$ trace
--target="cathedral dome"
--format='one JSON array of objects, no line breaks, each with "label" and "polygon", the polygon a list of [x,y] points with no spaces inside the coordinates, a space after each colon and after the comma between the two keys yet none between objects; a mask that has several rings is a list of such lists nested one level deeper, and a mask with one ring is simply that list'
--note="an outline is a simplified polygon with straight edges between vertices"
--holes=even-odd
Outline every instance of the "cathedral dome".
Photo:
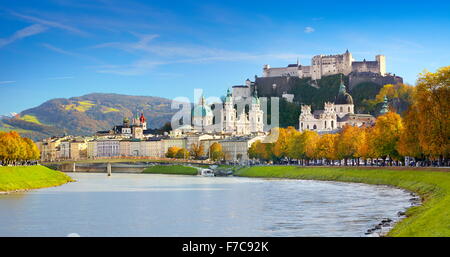
[{"label": "cathedral dome", "polygon": [[339,94],[336,99],[335,104],[353,104],[353,99],[351,95],[346,92],[343,94]]},{"label": "cathedral dome", "polygon": [[347,94],[346,89],[341,76],[341,82],[339,90],[338,96],[336,97],[335,104],[353,104],[353,100],[352,96],[348,93]]}]

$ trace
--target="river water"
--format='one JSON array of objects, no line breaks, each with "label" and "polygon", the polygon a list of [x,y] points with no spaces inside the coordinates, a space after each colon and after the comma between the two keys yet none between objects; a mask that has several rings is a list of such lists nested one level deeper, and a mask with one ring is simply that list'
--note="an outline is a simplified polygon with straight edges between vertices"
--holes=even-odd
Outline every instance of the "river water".
[{"label": "river water", "polygon": [[363,234],[386,217],[398,221],[397,212],[406,210],[410,205],[408,192],[390,187],[350,183],[292,180],[277,180],[231,177],[211,177],[141,174],[114,174],[108,178],[106,174],[68,173],[78,181],[58,187],[35,190],[29,192],[0,195],[0,236],[65,236],[69,235],[92,236],[367,236]]}]

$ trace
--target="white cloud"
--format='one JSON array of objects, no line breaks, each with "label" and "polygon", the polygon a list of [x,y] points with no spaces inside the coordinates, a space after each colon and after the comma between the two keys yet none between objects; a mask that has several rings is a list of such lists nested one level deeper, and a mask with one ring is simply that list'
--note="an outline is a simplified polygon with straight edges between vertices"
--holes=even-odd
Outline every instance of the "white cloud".
[{"label": "white cloud", "polygon": [[0,81],[0,85],[11,84],[16,83],[16,81]]},{"label": "white cloud", "polygon": [[293,53],[275,53],[271,54],[261,53],[249,53],[192,45],[178,45],[155,42],[159,35],[155,34],[149,34],[145,35],[135,34],[139,39],[135,42],[109,42],[92,46],[92,48],[109,48],[118,49],[127,52],[133,53],[137,52],[138,56],[144,56],[135,62],[123,65],[103,65],[94,67],[98,73],[108,73],[122,75],[141,75],[150,72],[156,67],[161,65],[187,63],[204,63],[224,61],[261,61],[274,59],[289,60],[294,60],[299,57],[302,58],[310,58],[310,55],[297,54]]},{"label": "white cloud", "polygon": [[11,36],[7,38],[1,39],[0,40],[0,47],[2,47],[12,43],[18,40],[34,35],[44,32],[48,28],[40,24],[34,24],[17,31]]},{"label": "white cloud", "polygon": [[307,33],[311,33],[315,31],[316,30],[312,27],[308,26],[304,28],[304,32]]}]

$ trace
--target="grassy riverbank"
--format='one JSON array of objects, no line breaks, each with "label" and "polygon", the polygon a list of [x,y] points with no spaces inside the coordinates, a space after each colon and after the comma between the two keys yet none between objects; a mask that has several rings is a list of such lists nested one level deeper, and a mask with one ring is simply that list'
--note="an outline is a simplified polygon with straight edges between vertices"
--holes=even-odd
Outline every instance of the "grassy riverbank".
[{"label": "grassy riverbank", "polygon": [[156,166],[151,166],[147,168],[142,172],[144,173],[165,174],[191,175],[197,175],[198,171],[197,168],[180,165],[154,165]]},{"label": "grassy riverbank", "polygon": [[368,168],[315,167],[274,166],[262,166],[258,167],[249,167],[238,170],[235,175],[249,177],[285,178],[296,179],[317,180],[353,182],[382,185],[389,185],[409,190],[419,194],[423,200],[423,205],[410,208],[406,213],[407,217],[395,225],[395,227],[389,232],[388,236],[430,236],[434,237],[443,236],[450,237],[450,174],[449,169],[430,169],[426,170],[408,169]]},{"label": "grassy riverbank", "polygon": [[35,189],[40,188],[57,186],[73,181],[70,177],[63,173],[58,171],[52,170],[43,166],[37,165],[35,166],[12,166],[0,167],[0,192],[4,192],[13,191]]}]

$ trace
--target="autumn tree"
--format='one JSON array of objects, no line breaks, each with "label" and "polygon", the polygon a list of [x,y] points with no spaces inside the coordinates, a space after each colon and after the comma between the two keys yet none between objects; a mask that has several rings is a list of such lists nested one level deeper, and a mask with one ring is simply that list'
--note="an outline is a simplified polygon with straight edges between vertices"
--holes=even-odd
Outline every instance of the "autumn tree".
[{"label": "autumn tree", "polygon": [[190,155],[189,151],[185,148],[182,148],[178,150],[175,155],[175,158],[182,159],[189,159]]},{"label": "autumn tree", "polygon": [[344,165],[348,165],[347,164],[348,159],[352,159],[356,156],[357,150],[357,145],[356,140],[357,136],[360,131],[359,131],[358,127],[353,126],[349,125],[345,125],[337,137],[336,146],[336,155],[339,160],[344,160]]},{"label": "autumn tree", "polygon": [[288,147],[288,156],[293,159],[302,160],[309,160],[315,158],[315,147],[319,139],[319,135],[314,131],[307,130],[302,133],[296,133],[289,142]]},{"label": "autumn tree", "polygon": [[415,98],[415,104],[417,108],[417,124],[419,128],[418,138],[420,146],[425,155],[438,159],[441,161],[445,158],[450,158],[450,144],[449,140],[450,130],[450,66],[438,69],[435,73],[427,72],[420,74],[417,85],[417,92]]},{"label": "autumn tree", "polygon": [[15,164],[18,162],[24,162],[32,160],[38,160],[40,156],[40,152],[36,145],[32,140],[27,138],[22,138],[15,130],[10,132],[0,132],[0,160],[2,164]]},{"label": "autumn tree", "polygon": [[218,161],[223,159],[224,155],[222,148],[222,145],[219,143],[215,142],[210,146],[209,150],[209,154],[210,158],[214,161]]},{"label": "autumn tree", "polygon": [[274,144],[272,143],[262,143],[260,140],[256,140],[258,141],[253,142],[248,151],[248,154],[250,158],[255,159],[264,160],[266,161],[273,160],[274,155],[273,154],[273,148]]},{"label": "autumn tree", "polygon": [[175,158],[176,156],[176,155],[181,148],[180,147],[172,146],[173,147],[169,147],[166,154],[166,157],[171,158]]},{"label": "autumn tree", "polygon": [[389,112],[385,114],[377,117],[375,125],[372,130],[372,136],[370,142],[369,142],[373,148],[374,153],[376,157],[381,157],[384,161],[388,156],[390,159],[399,160],[400,156],[399,152],[397,150],[397,146],[403,126],[402,124],[402,120],[399,114],[393,112]]},{"label": "autumn tree", "polygon": [[337,158],[335,149],[336,140],[338,136],[338,134],[325,134],[321,136],[316,145],[316,154],[317,158],[325,159],[329,161],[336,160]]},{"label": "autumn tree", "polygon": [[423,152],[419,140],[419,135],[421,128],[420,129],[418,108],[417,108],[416,104],[412,104],[405,114],[403,121],[403,128],[401,131],[399,140],[397,146],[397,150],[401,156],[408,156],[416,158],[423,158]]},{"label": "autumn tree", "polygon": [[300,133],[293,127],[291,126],[287,128],[279,128],[275,131],[278,133],[277,138],[273,146],[272,151],[275,158],[280,159],[287,157],[289,158],[289,143],[292,138]]},{"label": "autumn tree", "polygon": [[194,159],[198,159],[203,156],[204,156],[204,145],[199,142],[200,143],[192,143],[191,145],[191,149],[190,154]]}]

